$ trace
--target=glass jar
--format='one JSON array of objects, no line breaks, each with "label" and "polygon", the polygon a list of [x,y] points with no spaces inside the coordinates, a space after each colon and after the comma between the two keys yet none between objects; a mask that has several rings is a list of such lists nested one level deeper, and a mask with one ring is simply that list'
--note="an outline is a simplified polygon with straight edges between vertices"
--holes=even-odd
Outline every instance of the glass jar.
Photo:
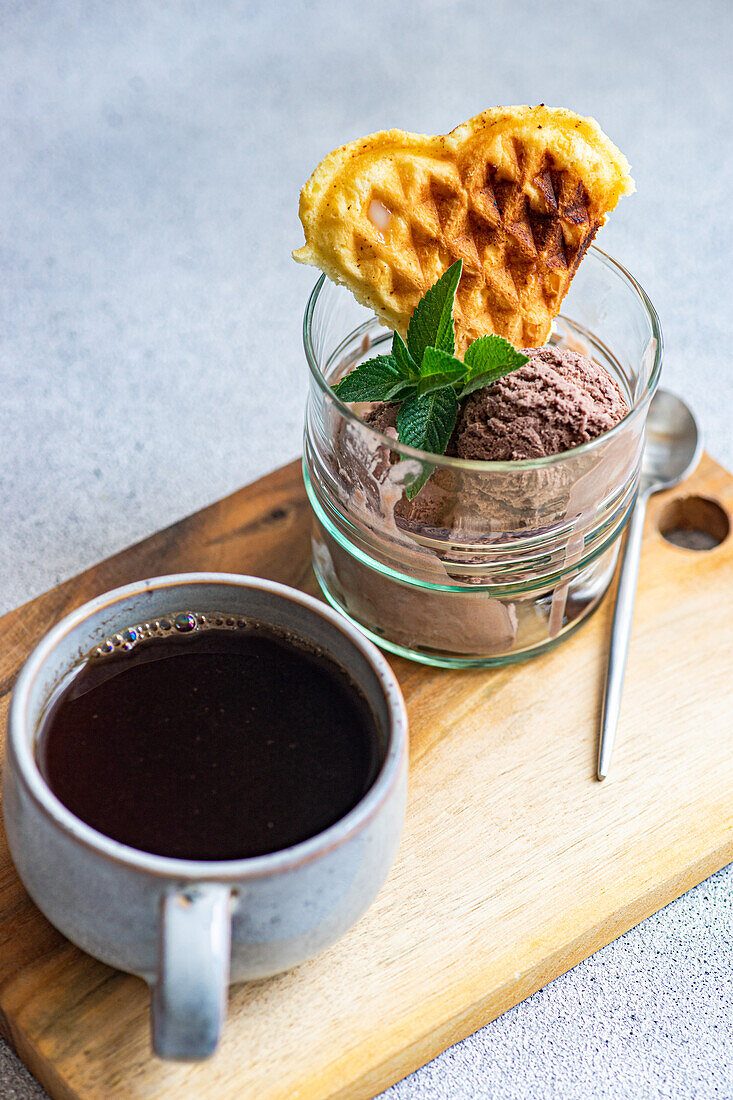
[{"label": "glass jar", "polygon": [[[305,427],[304,478],[314,515],[313,565],[326,599],[384,649],[424,663],[447,667],[497,666],[543,652],[571,634],[598,605],[612,580],[621,535],[636,494],[648,407],[661,371],[662,339],[658,318],[645,292],[624,268],[597,248],[591,248],[580,265],[549,342],[593,357],[620,383],[630,412],[610,432],[568,451],[547,458],[506,462],[470,461],[416,451],[359,420],[360,407],[341,403],[329,387],[356,363],[388,350],[392,334],[344,289],[321,277],[311,295],[305,314],[304,342],[311,375]],[[408,509],[405,488],[427,468],[431,477]]]}]

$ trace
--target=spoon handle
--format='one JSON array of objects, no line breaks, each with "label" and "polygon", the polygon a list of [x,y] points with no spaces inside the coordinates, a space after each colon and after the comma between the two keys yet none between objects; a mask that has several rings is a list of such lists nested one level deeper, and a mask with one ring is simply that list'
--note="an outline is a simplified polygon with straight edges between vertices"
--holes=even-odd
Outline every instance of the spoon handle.
[{"label": "spoon handle", "polygon": [[620,567],[620,573],[611,636],[603,704],[597,768],[597,780],[603,780],[608,775],[619,717],[638,577],[644,523],[648,494],[640,492],[635,503],[628,529]]}]

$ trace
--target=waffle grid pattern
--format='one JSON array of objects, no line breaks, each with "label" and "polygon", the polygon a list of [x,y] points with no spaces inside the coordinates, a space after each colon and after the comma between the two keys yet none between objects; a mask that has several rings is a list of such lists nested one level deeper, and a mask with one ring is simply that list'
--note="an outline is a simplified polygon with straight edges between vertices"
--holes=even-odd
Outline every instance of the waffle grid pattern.
[{"label": "waffle grid pattern", "polygon": [[389,172],[381,172],[379,182],[369,191],[361,216],[354,220],[353,251],[347,266],[354,278],[368,286],[381,285],[386,307],[396,314],[409,314],[426,290],[454,260],[464,259],[464,274],[458,290],[455,313],[460,350],[477,337],[493,331],[519,346],[543,345],[575,270],[602,221],[591,222],[583,182],[555,169],[549,154],[530,156],[515,141],[508,168],[469,159],[455,164],[438,159],[393,156]]},{"label": "waffle grid pattern", "polygon": [[300,213],[306,244],[293,253],[295,260],[317,266],[332,279],[347,286],[359,302],[375,311],[384,324],[405,334],[410,315],[422,296],[457,258],[465,265],[455,307],[457,350],[460,355],[471,340],[491,332],[507,337],[516,347],[544,345],[578,265],[596,233],[621,196],[634,191],[628,163],[592,118],[543,105],[490,108],[442,136],[418,135],[399,130],[381,131],[335,149],[322,160],[300,193]]}]

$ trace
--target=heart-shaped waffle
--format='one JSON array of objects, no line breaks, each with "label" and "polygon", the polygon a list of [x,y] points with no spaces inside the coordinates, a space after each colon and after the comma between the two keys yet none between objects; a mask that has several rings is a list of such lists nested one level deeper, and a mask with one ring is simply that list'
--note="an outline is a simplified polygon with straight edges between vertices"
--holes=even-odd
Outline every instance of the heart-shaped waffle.
[{"label": "heart-shaped waffle", "polygon": [[622,196],[634,190],[626,159],[593,120],[563,109],[524,106],[489,109],[443,136],[428,137],[395,130],[381,132],[340,147],[323,159],[301,192],[300,215],[307,243],[292,254],[297,261],[317,266],[335,281],[344,284],[391,328],[404,334],[412,311],[426,291],[455,260],[463,259],[463,273],[454,310],[458,351],[481,335],[496,333],[525,348],[544,344],[579,262],[605,218]]}]

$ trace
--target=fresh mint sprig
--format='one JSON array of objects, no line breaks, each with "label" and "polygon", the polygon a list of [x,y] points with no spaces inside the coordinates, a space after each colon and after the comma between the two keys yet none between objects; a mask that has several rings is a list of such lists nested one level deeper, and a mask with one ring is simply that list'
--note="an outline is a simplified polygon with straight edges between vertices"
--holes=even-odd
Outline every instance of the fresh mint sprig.
[{"label": "fresh mint sprig", "polygon": [[489,385],[522,366],[529,361],[529,357],[516,349],[509,341],[496,335],[487,335],[474,340],[465,351],[464,364],[467,369],[460,398],[464,398],[478,389]]},{"label": "fresh mint sprig", "polygon": [[[470,344],[462,360],[455,356],[455,337],[453,313],[456,292],[462,273],[462,260],[457,260],[425,294],[411,315],[405,343],[398,333],[394,334],[391,353],[373,358],[358,365],[332,388],[337,396],[345,402],[372,401],[398,402],[397,430],[400,443],[437,455],[444,454],[456,424],[461,400],[478,389],[489,385],[526,363],[529,359],[504,338],[494,335],[481,337]],[[412,500],[430,475],[431,469],[427,467],[406,489],[407,498]]]}]

